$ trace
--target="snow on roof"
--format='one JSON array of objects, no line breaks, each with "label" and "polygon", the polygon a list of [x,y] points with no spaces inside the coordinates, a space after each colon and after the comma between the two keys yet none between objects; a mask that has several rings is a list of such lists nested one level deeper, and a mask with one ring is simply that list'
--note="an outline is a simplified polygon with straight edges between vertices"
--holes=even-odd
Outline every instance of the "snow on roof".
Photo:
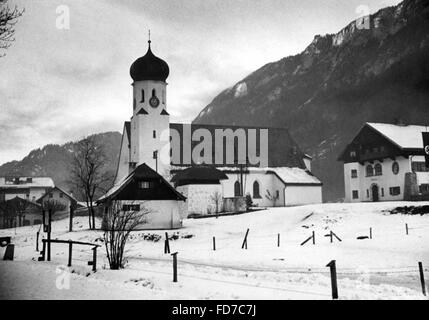
[{"label": "snow on roof", "polygon": [[[53,180],[49,177],[1,177],[0,180],[0,188],[54,188],[54,184]],[[17,179],[19,179],[19,183],[17,183]]]},{"label": "snow on roof", "polygon": [[268,168],[266,173],[272,172],[276,174],[285,184],[313,184],[322,185],[321,181],[316,177],[306,170],[299,168],[279,167],[281,168]]},{"label": "snow on roof", "polygon": [[[283,183],[287,185],[293,184],[307,184],[322,185],[322,182],[318,178],[311,174],[308,170],[295,167],[268,167],[262,168],[252,167],[248,167],[243,170],[252,173],[276,174]],[[219,168],[216,169],[226,172],[239,172],[241,168],[235,167],[225,167]]]},{"label": "snow on roof", "polygon": [[394,143],[403,149],[406,148],[419,149],[423,148],[422,132],[428,132],[428,127],[424,126],[414,125],[399,125],[380,123],[366,123],[371,127],[379,132]]}]

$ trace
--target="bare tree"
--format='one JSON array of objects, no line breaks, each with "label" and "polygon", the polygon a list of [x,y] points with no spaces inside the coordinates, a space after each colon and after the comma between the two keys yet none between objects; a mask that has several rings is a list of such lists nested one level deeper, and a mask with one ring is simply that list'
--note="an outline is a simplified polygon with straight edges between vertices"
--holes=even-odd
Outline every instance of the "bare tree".
[{"label": "bare tree", "polygon": [[113,176],[105,171],[106,158],[103,146],[98,142],[96,136],[89,136],[78,142],[72,162],[71,167],[71,179],[77,190],[83,197],[87,205],[88,210],[89,226],[90,229],[95,229],[95,214],[94,201],[109,189],[113,181]]},{"label": "bare tree", "polygon": [[[17,6],[13,7],[9,7],[7,3],[9,0],[0,0],[0,49],[4,50],[8,48],[14,40],[15,26],[18,20],[18,18],[22,16],[24,9],[20,10]],[[5,56],[4,55],[0,55],[1,56]]]},{"label": "bare tree", "polygon": [[215,203],[216,210],[216,214],[217,216],[220,211],[221,206],[222,208],[222,202],[223,198],[221,193],[218,191],[216,191],[210,196],[211,200]]},{"label": "bare tree", "polygon": [[146,215],[150,212],[139,204],[127,204],[127,207],[125,211],[120,201],[113,201],[109,206],[105,213],[103,224],[105,229],[104,236],[104,240],[107,256],[109,263],[110,269],[116,270],[124,268],[124,256],[125,246],[131,232],[135,230],[140,225],[146,223]]},{"label": "bare tree", "polygon": [[277,191],[275,194],[271,194],[269,190],[266,190],[266,194],[265,196],[268,200],[272,201],[273,205],[273,207],[275,207],[277,202],[279,199],[279,194]]}]

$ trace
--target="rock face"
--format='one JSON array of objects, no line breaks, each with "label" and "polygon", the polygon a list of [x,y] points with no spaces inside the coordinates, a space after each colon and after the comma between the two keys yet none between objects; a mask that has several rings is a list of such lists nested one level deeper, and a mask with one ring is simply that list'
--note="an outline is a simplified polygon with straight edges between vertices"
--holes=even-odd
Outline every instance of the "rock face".
[{"label": "rock face", "polygon": [[342,164],[337,161],[337,156],[366,121],[394,123],[400,119],[408,123],[429,124],[429,0],[406,0],[397,6],[383,9],[373,15],[354,21],[338,33],[324,36],[317,35],[304,52],[267,64],[230,88],[220,93],[198,116],[193,122],[202,124],[255,125],[287,127],[302,149],[314,157],[313,171],[324,183],[324,201],[336,201],[344,196]]},{"label": "rock face", "polygon": [[[51,177],[57,186],[64,188],[65,191],[74,191],[74,196],[79,197],[79,193],[73,187],[70,181],[70,166],[77,142],[70,142],[63,145],[47,145],[40,149],[33,150],[25,158],[20,161],[14,161],[6,163],[0,166],[0,176],[44,176]],[[96,135],[97,139],[104,149],[107,161],[104,169],[106,174],[110,175],[114,175],[116,171],[122,135],[117,132],[108,132]]]}]

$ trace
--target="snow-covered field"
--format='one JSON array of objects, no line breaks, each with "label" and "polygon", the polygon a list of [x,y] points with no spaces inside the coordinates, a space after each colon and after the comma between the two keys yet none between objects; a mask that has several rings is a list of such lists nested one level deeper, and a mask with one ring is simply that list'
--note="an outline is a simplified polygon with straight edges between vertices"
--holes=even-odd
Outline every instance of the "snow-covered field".
[{"label": "snow-covered field", "polygon": [[[108,270],[103,246],[98,253],[98,270],[95,274],[87,264],[93,252],[88,247],[75,247],[73,254],[73,267],[67,268],[68,245],[53,244],[52,262],[38,262],[35,247],[37,227],[33,226],[0,231],[0,236],[11,235],[15,246],[15,261],[0,261],[0,298],[37,299],[254,299],[331,299],[331,290],[328,263],[335,259],[337,264],[339,293],[340,299],[423,299],[418,272],[419,260],[428,270],[429,264],[429,216],[390,215],[386,210],[397,206],[429,204],[429,203],[399,203],[329,204],[273,209],[235,216],[184,221],[184,229],[169,232],[169,234],[178,233],[179,239],[170,241],[171,252],[178,252],[178,283],[172,283],[172,257],[164,254],[164,231],[135,231],[126,249],[127,262],[126,269],[119,271]],[[87,218],[75,218],[75,232],[68,233],[68,220],[56,221],[53,226],[53,238],[94,242],[102,236],[102,231],[87,231]],[[143,235],[154,234],[163,235],[162,240],[157,242],[143,240]],[[247,251],[240,248],[247,228],[250,228]],[[331,243],[329,238],[324,236],[332,230],[343,240]],[[309,242],[303,246],[299,244],[311,235],[314,229],[316,236],[316,245]],[[357,236],[368,236],[372,227],[373,240],[357,240]],[[216,239],[216,252],[212,248],[214,235]],[[405,232],[405,222],[409,227],[409,236]],[[280,233],[280,248],[276,245]]]}]

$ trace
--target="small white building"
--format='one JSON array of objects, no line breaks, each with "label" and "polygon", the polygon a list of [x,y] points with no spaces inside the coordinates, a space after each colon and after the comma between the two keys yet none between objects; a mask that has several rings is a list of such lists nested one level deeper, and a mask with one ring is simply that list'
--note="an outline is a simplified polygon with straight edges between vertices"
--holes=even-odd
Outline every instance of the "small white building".
[{"label": "small white building", "polygon": [[344,163],[345,202],[367,202],[429,199],[429,169],[425,165],[425,160],[422,133],[427,131],[427,126],[409,125],[399,125],[379,123],[366,123],[341,154],[338,159]]}]

